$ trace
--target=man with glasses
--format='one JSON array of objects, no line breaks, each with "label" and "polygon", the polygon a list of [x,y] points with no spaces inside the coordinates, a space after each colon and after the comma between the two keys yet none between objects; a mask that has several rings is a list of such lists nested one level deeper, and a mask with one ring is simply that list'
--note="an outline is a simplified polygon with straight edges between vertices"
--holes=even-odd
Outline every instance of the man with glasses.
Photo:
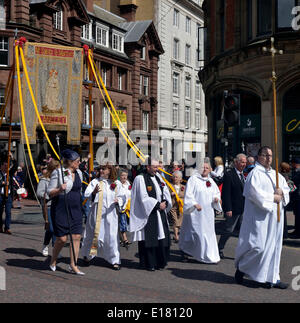
[{"label": "man with glasses", "polygon": [[[237,269],[235,275],[236,282],[241,285],[245,274],[265,288],[275,288],[286,289],[288,285],[280,281],[279,273],[282,245],[284,218],[284,206],[289,203],[289,188],[283,176],[279,174],[279,188],[276,188],[276,172],[271,168],[272,160],[272,151],[270,147],[266,146],[260,148],[258,155],[258,160],[256,166],[248,176],[245,185],[244,190],[245,204],[243,220],[240,232],[238,244],[236,251],[235,264]],[[277,208],[279,204],[280,210],[280,223],[277,219]]]}]

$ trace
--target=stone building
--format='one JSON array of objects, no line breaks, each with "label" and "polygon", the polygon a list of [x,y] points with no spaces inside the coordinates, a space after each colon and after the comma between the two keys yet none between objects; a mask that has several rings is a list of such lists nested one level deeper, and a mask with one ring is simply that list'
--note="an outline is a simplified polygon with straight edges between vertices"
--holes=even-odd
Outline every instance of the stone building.
[{"label": "stone building", "polygon": [[224,91],[231,92],[240,95],[240,124],[229,129],[229,143],[228,147],[229,155],[232,156],[244,150],[247,154],[256,155],[258,148],[262,145],[268,145],[274,148],[273,103],[273,94],[271,81],[272,69],[271,56],[263,51],[263,47],[271,48],[270,38],[275,37],[275,48],[283,50],[283,55],[276,55],[275,63],[277,76],[277,111],[278,127],[279,161],[289,161],[296,156],[300,156],[300,109],[299,94],[300,41],[297,23],[297,11],[292,13],[293,8],[297,5],[298,1],[290,0],[212,0],[204,2],[203,7],[205,15],[205,21],[207,40],[205,48],[205,67],[199,73],[206,97],[206,111],[208,119],[209,147],[209,156],[224,155],[223,125],[222,115]]},{"label": "stone building", "polygon": [[[204,96],[198,76],[199,71],[202,65],[203,47],[203,28],[204,22],[203,13],[201,8],[202,0],[184,0],[180,1],[170,0],[117,0],[99,1],[105,3],[108,9],[116,12],[127,9],[131,20],[141,21],[149,19],[153,21],[165,53],[160,56],[158,75],[158,123],[160,142],[160,157],[167,164],[172,160],[180,161],[183,157],[190,164],[194,164],[197,158],[202,160],[206,153],[207,131],[207,123],[204,105]],[[134,9],[134,17],[129,13]]]}]

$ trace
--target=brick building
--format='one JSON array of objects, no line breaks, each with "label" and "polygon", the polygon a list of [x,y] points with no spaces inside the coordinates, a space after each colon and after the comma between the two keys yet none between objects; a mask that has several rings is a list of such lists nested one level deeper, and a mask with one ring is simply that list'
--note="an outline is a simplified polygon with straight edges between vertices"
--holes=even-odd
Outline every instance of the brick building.
[{"label": "brick building", "polygon": [[222,132],[224,123],[222,119],[222,111],[224,91],[229,91],[240,95],[240,125],[232,127],[229,131],[229,154],[233,156],[244,149],[247,154],[256,155],[258,148],[262,145],[274,146],[273,137],[273,97],[272,84],[270,80],[272,74],[271,57],[263,52],[263,47],[271,48],[270,37],[275,37],[275,47],[284,51],[283,55],[276,55],[277,91],[277,104],[279,160],[289,161],[296,156],[300,156],[300,114],[298,94],[300,87],[299,78],[300,62],[299,48],[300,40],[298,31],[292,28],[292,23],[296,16],[292,11],[299,1],[289,0],[212,0],[204,2],[205,24],[207,31],[207,42],[205,48],[205,68],[198,73],[206,95],[206,111],[208,118],[209,144],[209,156],[224,155],[224,144],[222,140]]},{"label": "brick building", "polygon": [[[112,13],[101,7],[101,1],[85,0],[70,1],[66,0],[22,0],[3,1],[2,7],[5,11],[5,22],[4,27],[0,32],[0,39],[2,44],[0,61],[0,91],[1,101],[3,105],[4,90],[13,58],[14,35],[17,27],[19,37],[24,36],[29,41],[60,45],[81,47],[87,43],[93,50],[94,59],[99,69],[115,108],[124,116],[124,124],[129,132],[133,130],[142,130],[146,137],[153,129],[157,129],[157,79],[158,59],[163,50],[153,24],[149,21],[133,27],[126,19]],[[118,132],[112,121],[107,108],[95,83],[92,92],[93,120],[94,130],[93,134],[95,155],[110,134],[115,133],[118,139]],[[88,154],[89,130],[89,109],[88,102],[89,98],[86,80],[88,79],[86,64],[84,68],[83,84],[81,134],[81,145],[77,148],[84,154]],[[15,90],[13,124],[13,143],[12,147],[19,160],[23,160],[23,145],[20,141],[21,133],[17,95]],[[34,157],[41,161],[46,152],[51,152],[41,130],[37,129],[37,144],[32,147]],[[0,144],[3,150],[7,145],[8,131],[8,118],[7,113],[0,134]],[[61,127],[47,129],[51,140],[55,145],[55,135],[58,131],[63,132]],[[128,14],[124,11],[124,18]]]}]

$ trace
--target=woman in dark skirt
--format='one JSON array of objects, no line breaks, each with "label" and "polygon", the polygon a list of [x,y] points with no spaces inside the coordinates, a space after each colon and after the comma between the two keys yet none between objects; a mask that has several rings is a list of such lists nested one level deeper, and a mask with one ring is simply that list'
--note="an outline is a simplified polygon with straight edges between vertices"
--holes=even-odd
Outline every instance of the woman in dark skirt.
[{"label": "woman in dark skirt", "polygon": [[[50,267],[52,271],[56,271],[56,265],[57,257],[67,241],[68,235],[72,234],[76,263],[79,254],[80,242],[82,231],[82,223],[83,215],[82,216],[81,202],[82,173],[79,169],[80,157],[77,153],[68,149],[62,152],[64,166],[63,170],[64,184],[62,184],[62,178],[61,169],[57,169],[52,173],[50,182],[48,188],[48,193],[51,199],[52,197],[51,212],[51,216],[53,225],[54,233],[57,238],[54,247]],[[70,244],[70,261],[69,272],[79,275],[84,275],[75,264],[73,257],[72,247]],[[70,218],[70,225],[68,221],[64,194],[64,190],[67,197],[67,206],[69,210]]]}]

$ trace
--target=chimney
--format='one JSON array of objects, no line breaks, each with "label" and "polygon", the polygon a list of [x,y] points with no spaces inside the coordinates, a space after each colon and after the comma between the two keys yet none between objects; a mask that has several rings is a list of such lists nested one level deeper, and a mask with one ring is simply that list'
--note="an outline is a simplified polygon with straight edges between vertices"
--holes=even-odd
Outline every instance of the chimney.
[{"label": "chimney", "polygon": [[94,0],[84,0],[84,1],[87,11],[93,13],[94,11],[93,7],[94,3]]},{"label": "chimney", "polygon": [[135,21],[136,19],[136,11],[138,7],[136,4],[136,0],[120,0],[120,6],[119,4],[120,12],[120,16],[127,20],[128,22]]}]

